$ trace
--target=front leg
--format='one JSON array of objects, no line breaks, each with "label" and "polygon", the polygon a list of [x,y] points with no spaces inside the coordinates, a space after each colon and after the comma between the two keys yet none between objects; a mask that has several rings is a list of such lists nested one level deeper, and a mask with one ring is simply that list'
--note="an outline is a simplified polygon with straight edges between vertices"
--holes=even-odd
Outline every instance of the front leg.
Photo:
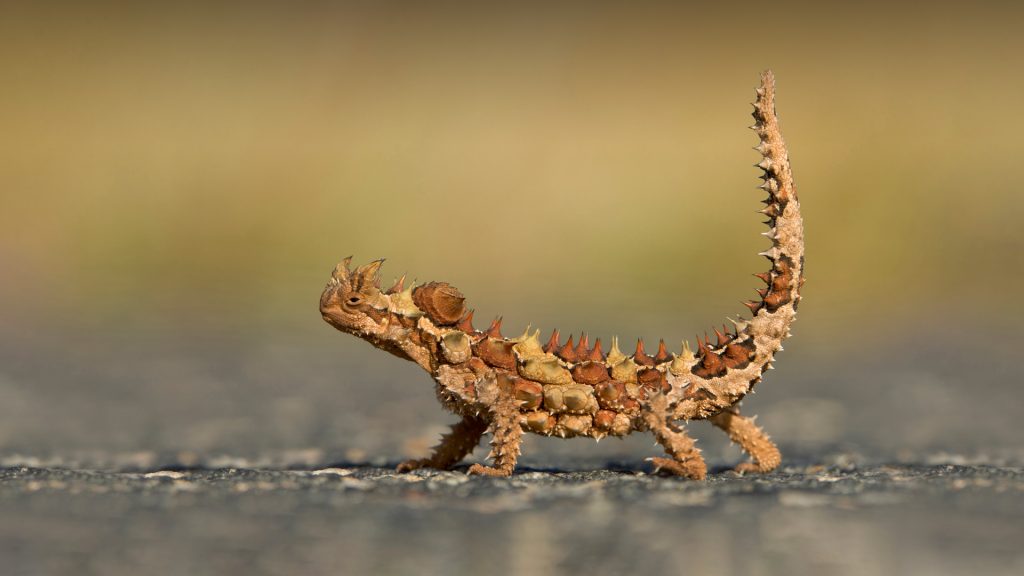
[{"label": "front leg", "polygon": [[497,477],[507,477],[511,475],[515,467],[519,455],[523,432],[520,423],[519,403],[512,397],[511,390],[501,390],[498,401],[491,410],[491,427],[493,435],[491,442],[492,449],[488,457],[493,460],[493,466],[475,464],[469,468],[469,474]]},{"label": "front leg", "polygon": [[465,458],[478,444],[488,425],[487,420],[477,416],[463,416],[462,420],[451,426],[451,432],[442,436],[440,443],[433,448],[433,452],[429,457],[409,460],[400,463],[397,468],[397,472],[407,472],[421,468],[431,468],[447,470]]},{"label": "front leg", "polygon": [[756,425],[752,419],[740,415],[738,408],[731,407],[710,418],[711,423],[726,432],[732,441],[739,445],[751,458],[751,462],[740,463],[734,470],[743,474],[749,472],[766,473],[772,471],[781,463],[781,456],[779,450],[763,430]]}]

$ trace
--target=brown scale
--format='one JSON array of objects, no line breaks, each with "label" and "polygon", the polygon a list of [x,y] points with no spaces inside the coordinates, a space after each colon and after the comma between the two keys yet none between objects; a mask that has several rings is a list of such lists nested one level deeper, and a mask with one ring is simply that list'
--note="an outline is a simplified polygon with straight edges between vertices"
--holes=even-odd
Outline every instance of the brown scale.
[{"label": "brown scale", "polygon": [[453,325],[463,317],[465,310],[464,302],[465,298],[458,289],[444,282],[431,282],[413,290],[412,297],[414,303],[421,310],[437,325]]},{"label": "brown scale", "polygon": [[701,361],[693,368],[692,373],[696,376],[707,379],[721,376],[725,374],[728,368],[720,356],[711,349],[709,345],[705,345],[701,350]]},{"label": "brown scale", "polygon": [[667,383],[667,379],[664,372],[660,371],[655,368],[644,368],[637,371],[638,380],[641,386],[649,390],[660,390],[667,392],[670,388]]},{"label": "brown scale", "polygon": [[594,405],[594,397],[592,388],[578,384],[571,385],[550,385],[544,386],[544,395],[543,404],[545,408],[553,413],[567,412],[577,414],[588,412]]},{"label": "brown scale", "polygon": [[605,381],[595,386],[595,394],[601,407],[606,409],[613,410],[622,407],[623,401],[627,399],[627,395],[624,383],[616,381]]},{"label": "brown scale", "polygon": [[495,367],[511,371],[514,371],[516,367],[516,359],[513,350],[514,342],[487,337],[472,346],[473,353],[489,365]]},{"label": "brown scale", "polygon": [[573,380],[579,383],[590,385],[595,385],[610,379],[609,370],[603,362],[590,361],[586,361],[577,364],[572,368],[571,373]]},{"label": "brown scale", "polygon": [[557,424],[557,418],[544,411],[538,410],[526,414],[522,420],[526,427],[530,430],[538,434],[549,435],[553,432]]},{"label": "brown scale", "polygon": [[620,412],[629,415],[634,416],[639,414],[640,409],[640,405],[638,400],[631,398],[627,398],[621,402],[621,408]]},{"label": "brown scale", "polygon": [[592,427],[592,419],[590,415],[570,414],[564,414],[558,417],[558,424],[556,429],[562,432],[565,437],[583,436],[588,434]]},{"label": "brown scale", "polygon": [[610,430],[614,422],[616,412],[609,410],[599,410],[593,418],[593,425],[596,429],[604,431]]},{"label": "brown scale", "polygon": [[516,377],[513,381],[513,391],[515,399],[521,402],[520,407],[521,410],[534,410],[540,407],[543,400],[544,394],[543,386],[538,383]]},{"label": "brown scale", "polygon": [[755,346],[754,341],[749,339],[741,343],[733,342],[726,346],[721,356],[724,364],[730,369],[742,369],[747,367],[754,356]]},{"label": "brown scale", "polygon": [[478,377],[481,377],[486,375],[488,371],[488,368],[485,362],[480,359],[476,357],[471,357],[466,363],[471,371]]},{"label": "brown scale", "polygon": [[716,396],[711,392],[704,388],[689,386],[683,395],[684,400],[693,400],[698,402],[715,400]]}]

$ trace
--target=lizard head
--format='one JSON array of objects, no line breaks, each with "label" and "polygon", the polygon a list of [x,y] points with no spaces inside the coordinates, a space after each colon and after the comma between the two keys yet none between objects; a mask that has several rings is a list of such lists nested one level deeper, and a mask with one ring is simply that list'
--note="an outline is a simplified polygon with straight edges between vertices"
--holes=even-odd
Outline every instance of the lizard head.
[{"label": "lizard head", "polygon": [[377,260],[353,270],[349,267],[351,258],[345,258],[334,270],[320,300],[320,310],[324,320],[342,332],[354,335],[379,348],[413,361],[430,371],[436,349],[429,344],[451,332],[474,332],[471,323],[472,314],[466,312],[463,294],[445,282],[432,282],[404,289],[404,276],[386,291],[381,291],[379,273],[383,260]]},{"label": "lizard head", "polygon": [[353,271],[349,268],[351,256],[336,266],[328,283],[321,296],[320,309],[323,319],[339,330],[366,339],[385,339],[388,331],[389,323],[389,298],[380,291],[379,270],[384,260],[376,260],[360,267]]}]

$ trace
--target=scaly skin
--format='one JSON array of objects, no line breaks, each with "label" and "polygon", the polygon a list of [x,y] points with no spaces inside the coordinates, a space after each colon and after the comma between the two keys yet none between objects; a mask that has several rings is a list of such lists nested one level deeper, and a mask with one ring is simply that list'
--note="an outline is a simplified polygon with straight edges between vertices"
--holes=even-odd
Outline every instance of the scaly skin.
[{"label": "scaly skin", "polygon": [[586,334],[574,345],[572,336],[563,344],[556,329],[545,345],[539,341],[539,331],[508,339],[501,335],[499,318],[484,332],[476,329],[459,290],[439,281],[404,289],[404,278],[386,291],[380,290],[380,259],[351,271],[349,257],[336,267],[320,301],[321,314],[329,324],[422,367],[435,379],[437,396],[445,408],[462,417],[429,457],[400,463],[399,472],[425,467],[448,469],[469,454],[486,431],[492,434],[490,458],[493,466],[472,465],[470,474],[509,476],[516,466],[523,432],[570,437],[624,436],[635,431],[650,430],[669,458],[652,458],[655,469],[697,480],[706,476],[705,461],[680,422],[707,419],[728,434],[752,459],[736,467],[739,472],[769,472],[780,464],[780,452],[753,420],[740,414],[738,404],[769,368],[795,317],[803,281],[803,226],[786,150],[774,110],[774,79],[770,71],[763,73],[754,106],[755,130],[760,139],[762,189],[769,193],[764,210],[773,246],[762,254],[770,261],[769,271],[756,275],[766,283],[757,301],[747,303],[752,318],[734,320],[735,330],[715,331],[715,340],[698,338],[695,353],[685,341],[680,355],[668,353],[663,340],[653,356],[647,353],[641,340],[630,357],[620,351],[616,338],[606,354],[598,338],[592,347]]}]

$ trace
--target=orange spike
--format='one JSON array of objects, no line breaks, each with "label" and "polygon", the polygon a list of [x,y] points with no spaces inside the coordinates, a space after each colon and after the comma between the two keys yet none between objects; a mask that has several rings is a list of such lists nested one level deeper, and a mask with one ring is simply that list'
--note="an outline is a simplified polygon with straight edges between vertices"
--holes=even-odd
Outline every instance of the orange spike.
[{"label": "orange spike", "polygon": [[767,288],[759,288],[761,289],[756,289],[756,291],[761,297],[763,299],[765,298],[769,291]]},{"label": "orange spike", "polygon": [[661,363],[671,358],[670,354],[667,351],[665,343],[663,339],[659,341],[659,348],[653,360],[657,363]]},{"label": "orange spike", "polygon": [[547,343],[543,346],[543,350],[548,353],[552,352],[558,348],[560,338],[558,329],[554,329]]},{"label": "orange spike", "polygon": [[459,322],[456,327],[460,330],[467,333],[472,333],[476,331],[472,323],[473,318],[474,310],[471,309]]},{"label": "orange spike", "polygon": [[638,339],[636,350],[633,356],[633,359],[636,364],[647,365],[653,365],[653,359],[645,353],[644,346],[642,339]]},{"label": "orange spike", "polygon": [[600,337],[595,340],[594,348],[589,351],[588,359],[592,361],[602,361],[606,358],[603,352]]},{"label": "orange spike", "polygon": [[500,316],[493,321],[491,325],[485,333],[489,337],[499,339],[503,337],[500,330],[502,321],[502,317]]},{"label": "orange spike", "polygon": [[757,277],[767,284],[771,284],[771,277],[769,273],[758,273],[753,275]]},{"label": "orange spike", "polygon": [[761,306],[761,302],[748,301],[750,302],[742,302],[750,310],[752,314],[756,315]]},{"label": "orange spike", "polygon": [[574,362],[576,358],[573,343],[573,338],[571,334],[568,340],[555,354],[568,362]]},{"label": "orange spike", "polygon": [[706,331],[702,341],[698,335],[697,338],[697,356],[701,358],[713,353],[711,351],[711,339],[708,338],[708,334]]},{"label": "orange spike", "polygon": [[581,359],[585,358],[588,352],[589,344],[589,339],[587,334],[583,333],[574,352],[577,359]]},{"label": "orange spike", "polygon": [[406,279],[406,275],[404,274],[399,278],[398,278],[393,286],[386,291],[386,294],[393,294],[401,292],[404,288],[404,284]]}]

